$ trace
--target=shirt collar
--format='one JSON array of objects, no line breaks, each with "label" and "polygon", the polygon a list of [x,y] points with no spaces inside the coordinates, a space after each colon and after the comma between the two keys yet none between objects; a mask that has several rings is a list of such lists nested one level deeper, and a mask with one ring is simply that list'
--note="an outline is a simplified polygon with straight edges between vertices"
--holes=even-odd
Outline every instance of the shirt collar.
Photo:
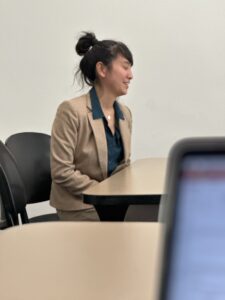
[{"label": "shirt collar", "polygon": [[[93,87],[90,91],[90,96],[91,100],[92,110],[93,119],[105,118],[98,98],[95,88]],[[115,101],[114,104],[115,116],[116,120],[123,119],[124,121],[124,117],[122,112],[117,101]]]}]

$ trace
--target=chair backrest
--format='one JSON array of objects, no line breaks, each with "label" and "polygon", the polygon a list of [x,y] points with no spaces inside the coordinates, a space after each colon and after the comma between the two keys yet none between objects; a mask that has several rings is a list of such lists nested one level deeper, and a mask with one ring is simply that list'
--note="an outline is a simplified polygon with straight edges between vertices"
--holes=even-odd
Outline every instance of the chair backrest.
[{"label": "chair backrest", "polygon": [[50,136],[46,134],[34,132],[24,132],[20,133],[14,134],[7,139],[5,143],[15,158],[16,162],[24,183],[27,196],[27,203],[35,203],[43,201],[49,200],[50,195],[51,183],[50,160]]},{"label": "chair backrest", "polygon": [[0,185],[1,199],[3,203],[3,206],[5,210],[7,221],[10,221],[11,225],[18,225],[18,214],[25,214],[26,198],[26,194],[24,188],[23,182],[21,178],[20,174],[17,168],[16,163],[13,156],[1,140],[0,143]]}]

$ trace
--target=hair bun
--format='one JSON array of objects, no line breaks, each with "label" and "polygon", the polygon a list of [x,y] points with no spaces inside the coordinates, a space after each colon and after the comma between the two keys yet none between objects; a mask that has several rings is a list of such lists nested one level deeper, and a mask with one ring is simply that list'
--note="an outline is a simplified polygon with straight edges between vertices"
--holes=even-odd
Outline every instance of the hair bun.
[{"label": "hair bun", "polygon": [[91,32],[85,32],[85,34],[79,38],[79,39],[76,45],[75,49],[78,55],[82,56],[93,46],[97,43],[98,43],[98,39],[97,41],[95,34]]}]

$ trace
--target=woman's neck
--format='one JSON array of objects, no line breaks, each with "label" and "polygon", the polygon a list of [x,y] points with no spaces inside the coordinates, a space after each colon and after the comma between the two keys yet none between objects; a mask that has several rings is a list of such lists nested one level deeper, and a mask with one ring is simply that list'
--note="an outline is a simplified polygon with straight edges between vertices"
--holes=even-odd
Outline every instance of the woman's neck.
[{"label": "woman's neck", "polygon": [[116,100],[116,96],[111,92],[107,90],[108,89],[102,87],[98,85],[96,85],[94,86],[98,97],[102,108],[106,110],[109,110],[113,108],[113,105]]}]

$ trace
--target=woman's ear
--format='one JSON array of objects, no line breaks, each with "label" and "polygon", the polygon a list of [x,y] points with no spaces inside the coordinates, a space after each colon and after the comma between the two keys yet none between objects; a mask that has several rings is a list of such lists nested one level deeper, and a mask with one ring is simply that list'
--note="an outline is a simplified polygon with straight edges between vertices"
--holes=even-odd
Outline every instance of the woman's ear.
[{"label": "woman's ear", "polygon": [[96,69],[97,77],[100,78],[105,78],[106,76],[107,68],[103,63],[99,61],[99,62],[96,63]]}]

